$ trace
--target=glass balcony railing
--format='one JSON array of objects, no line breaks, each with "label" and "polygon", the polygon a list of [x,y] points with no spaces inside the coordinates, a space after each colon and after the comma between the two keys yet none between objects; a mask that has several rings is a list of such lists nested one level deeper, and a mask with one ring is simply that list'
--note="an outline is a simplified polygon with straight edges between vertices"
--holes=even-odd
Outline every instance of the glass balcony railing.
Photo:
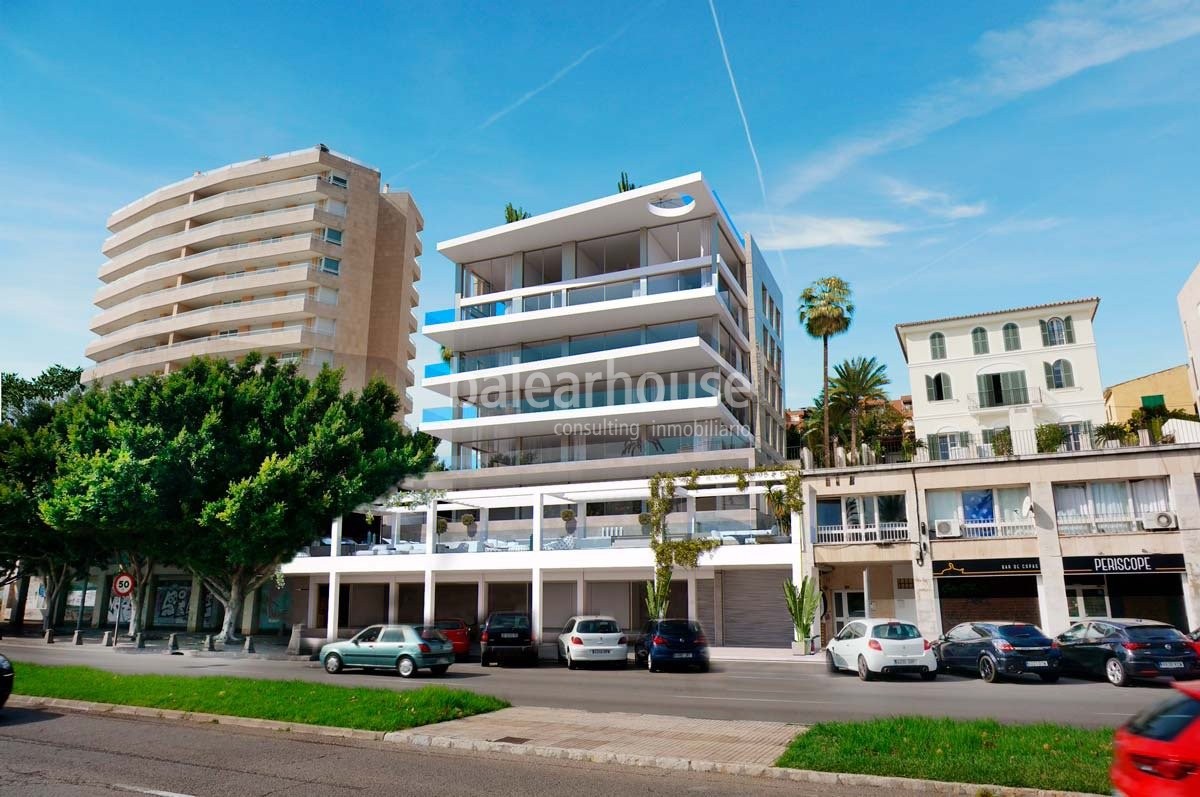
[{"label": "glass balcony railing", "polygon": [[455,319],[455,312],[453,308],[448,308],[439,310],[429,311],[425,314],[425,323],[427,326],[446,323],[452,323]]},{"label": "glass balcony railing", "polygon": [[430,423],[463,419],[472,419],[479,416],[475,407],[467,405],[457,408],[451,407],[439,407],[425,408],[422,413],[422,423]]},{"label": "glass balcony railing", "polygon": [[463,448],[452,468],[456,470],[468,470],[519,465],[552,464],[686,453],[735,450],[752,447],[752,440],[739,434],[731,433],[722,435],[662,436],[648,435],[634,439],[605,440],[593,442],[582,440],[515,439],[491,441],[492,450]]},{"label": "glass balcony railing", "polygon": [[441,361],[424,365],[424,376],[426,379],[452,375],[453,370],[450,363]]}]

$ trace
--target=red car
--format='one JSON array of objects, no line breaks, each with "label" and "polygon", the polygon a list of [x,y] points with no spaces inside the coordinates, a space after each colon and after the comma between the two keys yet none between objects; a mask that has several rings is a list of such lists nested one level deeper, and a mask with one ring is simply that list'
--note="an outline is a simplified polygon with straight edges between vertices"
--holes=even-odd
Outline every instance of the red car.
[{"label": "red car", "polygon": [[453,653],[457,656],[464,656],[468,654],[470,649],[470,631],[468,625],[460,619],[440,619],[435,621],[435,627],[450,640],[453,646]]},{"label": "red car", "polygon": [[1114,762],[1110,773],[1116,795],[1120,797],[1193,797],[1200,794],[1200,682],[1174,684],[1178,694],[1141,712],[1117,731],[1114,742]]}]

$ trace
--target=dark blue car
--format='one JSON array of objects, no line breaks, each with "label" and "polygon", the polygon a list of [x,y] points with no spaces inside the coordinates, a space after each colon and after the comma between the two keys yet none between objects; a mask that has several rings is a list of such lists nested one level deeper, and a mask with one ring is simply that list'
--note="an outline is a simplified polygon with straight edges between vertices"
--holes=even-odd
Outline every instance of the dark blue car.
[{"label": "dark blue car", "polygon": [[985,682],[992,683],[1004,677],[1035,673],[1042,681],[1053,683],[1059,679],[1061,667],[1061,653],[1050,639],[1035,625],[1011,621],[964,622],[953,628],[934,643],[933,648],[941,670],[957,669],[977,672]]},{"label": "dark blue car", "polygon": [[677,667],[696,666],[702,673],[709,670],[709,657],[708,642],[702,628],[697,621],[685,619],[661,619],[647,622],[635,647],[635,659],[640,664],[645,664],[651,673],[663,669]]},{"label": "dark blue car", "polygon": [[1057,637],[1056,642],[1064,657],[1063,665],[1066,670],[1085,675],[1102,676],[1115,686],[1126,686],[1134,679],[1151,679],[1169,677],[1182,681],[1200,677],[1200,658],[1189,640],[1179,631],[1166,623],[1142,619],[1091,618],[1082,620]]}]

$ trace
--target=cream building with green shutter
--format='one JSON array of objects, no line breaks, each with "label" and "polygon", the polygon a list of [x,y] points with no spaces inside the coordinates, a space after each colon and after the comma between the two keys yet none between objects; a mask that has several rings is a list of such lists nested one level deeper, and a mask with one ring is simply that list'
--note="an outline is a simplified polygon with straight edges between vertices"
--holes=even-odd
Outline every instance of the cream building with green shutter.
[{"label": "cream building with green shutter", "polygon": [[1038,427],[1054,425],[1062,431],[1043,430],[1039,448],[1045,452],[1089,448],[1091,427],[1105,422],[1103,390],[1092,324],[1099,302],[1096,297],[901,324],[895,328],[910,371],[915,432],[931,460],[967,459],[992,453],[1033,453],[1039,450]]}]

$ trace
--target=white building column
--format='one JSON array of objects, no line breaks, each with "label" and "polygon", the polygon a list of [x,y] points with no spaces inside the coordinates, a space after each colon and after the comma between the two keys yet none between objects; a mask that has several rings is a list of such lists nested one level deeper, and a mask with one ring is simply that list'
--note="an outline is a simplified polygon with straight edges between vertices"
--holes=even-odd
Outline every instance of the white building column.
[{"label": "white building column", "polygon": [[488,607],[487,594],[487,584],[485,575],[481,573],[478,577],[477,586],[477,623],[482,626],[487,616]]},{"label": "white building column", "polygon": [[426,555],[434,553],[437,534],[437,504],[436,500],[431,500],[427,508],[426,517],[424,538]]},{"label": "white building column", "polygon": [[317,613],[319,589],[319,583],[316,576],[310,576],[308,582],[308,601],[306,611],[306,615],[305,628],[315,628],[317,621]]},{"label": "white building column", "polygon": [[1034,519],[1037,535],[1041,574],[1038,580],[1038,595],[1043,630],[1053,636],[1065,631],[1071,624],[1066,592],[1064,569],[1059,536],[1054,509],[1052,486],[1049,481],[1033,481],[1030,486],[1030,494],[1034,509]]},{"label": "white building column", "polygon": [[1170,458],[1167,462],[1173,506],[1179,517],[1180,539],[1184,559],[1183,594],[1189,629],[1200,627],[1200,496],[1197,492],[1197,479],[1190,466],[1190,460]]},{"label": "white building column", "polygon": [[337,640],[339,628],[338,624],[340,591],[340,575],[334,571],[330,573],[328,587],[326,639],[331,640]]},{"label": "white building column", "polygon": [[340,551],[342,535],[342,517],[340,515],[332,521],[331,528],[331,536],[332,542],[330,555],[335,557],[340,555]]},{"label": "white building column", "polygon": [[917,625],[927,639],[935,639],[943,633],[940,608],[932,566],[932,552],[930,544],[930,533],[928,525],[923,528],[919,512],[920,494],[915,484],[905,490],[905,507],[909,539],[913,544],[912,568]]},{"label": "white building column", "polygon": [[532,552],[540,552],[542,549],[542,538],[544,506],[544,493],[539,491],[534,494],[532,510],[533,517],[532,522]]},{"label": "white building column", "polygon": [[862,573],[864,600],[864,605],[865,617],[871,618],[874,614],[871,608],[870,571],[869,567],[864,567]]},{"label": "white building column", "polygon": [[427,625],[432,625],[435,620],[435,589],[436,583],[435,574],[431,567],[427,567],[425,571],[423,603],[423,623]]},{"label": "white building column", "polygon": [[576,604],[575,613],[581,615],[586,613],[586,584],[584,572],[580,571],[576,578]]},{"label": "white building column", "polygon": [[534,636],[533,642],[536,649],[542,641],[543,593],[542,571],[540,566],[536,565],[532,569],[531,588],[531,626]]},{"label": "white building column", "polygon": [[393,580],[388,583],[388,594],[387,623],[392,626],[398,622],[398,606],[399,586],[397,582]]},{"label": "white building column", "polygon": [[686,577],[687,591],[687,617],[691,619],[698,619],[697,596],[697,577],[694,571],[689,570]]}]

